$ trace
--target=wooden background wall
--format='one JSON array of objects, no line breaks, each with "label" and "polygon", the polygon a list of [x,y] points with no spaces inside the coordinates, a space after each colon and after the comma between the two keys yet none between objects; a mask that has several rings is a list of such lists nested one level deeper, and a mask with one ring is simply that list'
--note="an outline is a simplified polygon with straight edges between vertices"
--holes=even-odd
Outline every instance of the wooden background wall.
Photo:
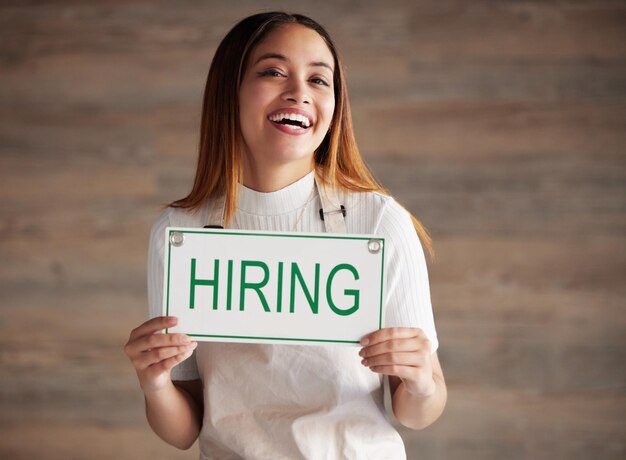
[{"label": "wooden background wall", "polygon": [[437,423],[423,432],[402,431],[410,459],[489,459],[624,458],[626,453],[625,297],[626,293],[626,1],[435,0],[425,1],[208,2],[80,1],[21,2],[5,0],[0,7],[0,457],[8,459],[55,458],[193,459],[198,451],[178,452],[157,440],[144,420],[142,399],[133,370],[121,350],[130,330],[146,317],[145,268],[147,234],[161,204],[187,193],[193,175],[203,86],[216,44],[240,17],[266,9],[284,8],[309,14],[329,29],[345,58],[357,137],[364,155],[380,179],[429,227],[435,240],[438,260],[430,266],[433,301],[441,344],[440,355],[449,386],[448,409]]}]

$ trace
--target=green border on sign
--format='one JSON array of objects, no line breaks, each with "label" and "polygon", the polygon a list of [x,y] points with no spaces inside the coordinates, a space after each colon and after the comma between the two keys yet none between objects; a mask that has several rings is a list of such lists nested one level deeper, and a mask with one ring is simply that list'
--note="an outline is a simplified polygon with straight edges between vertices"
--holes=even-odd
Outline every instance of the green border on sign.
[{"label": "green border on sign", "polygon": [[[362,236],[330,236],[322,234],[318,235],[285,234],[277,233],[261,233],[235,232],[207,229],[207,231],[187,230],[169,230],[168,239],[168,256],[167,279],[166,304],[166,316],[169,316],[170,267],[171,261],[171,245],[170,237],[172,233],[236,235],[247,236],[293,237],[295,238],[336,239],[363,240],[369,240],[373,238]],[[238,336],[196,334],[186,334],[193,337],[206,337],[257,340],[269,340],[310,342],[341,343],[359,344],[359,341],[320,339],[296,338],[268,337]],[[382,327],[383,297],[384,277],[384,261],[385,241],[383,237],[375,237],[383,242],[381,265],[381,280],[379,316],[379,329],[383,328]],[[169,333],[169,328],[165,328],[165,332]]]}]

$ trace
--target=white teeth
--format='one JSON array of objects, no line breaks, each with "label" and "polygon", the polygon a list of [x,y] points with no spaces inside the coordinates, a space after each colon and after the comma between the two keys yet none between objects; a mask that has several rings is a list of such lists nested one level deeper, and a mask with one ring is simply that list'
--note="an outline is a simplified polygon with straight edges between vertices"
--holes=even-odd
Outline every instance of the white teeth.
[{"label": "white teeth", "polygon": [[310,120],[305,116],[298,114],[293,113],[289,114],[280,113],[269,117],[270,121],[280,122],[281,120],[286,119],[300,122],[307,129],[311,124]]}]

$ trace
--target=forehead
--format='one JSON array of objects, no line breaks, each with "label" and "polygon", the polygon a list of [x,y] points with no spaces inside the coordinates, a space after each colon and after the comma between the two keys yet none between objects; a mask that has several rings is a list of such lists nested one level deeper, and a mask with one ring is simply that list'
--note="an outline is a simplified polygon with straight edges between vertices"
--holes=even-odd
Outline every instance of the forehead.
[{"label": "forehead", "polygon": [[314,30],[299,24],[287,24],[280,26],[271,32],[260,42],[255,47],[250,56],[251,63],[254,64],[259,57],[267,53],[275,53],[284,55],[292,61],[324,61],[334,68],[334,61],[332,53],[323,38]]}]

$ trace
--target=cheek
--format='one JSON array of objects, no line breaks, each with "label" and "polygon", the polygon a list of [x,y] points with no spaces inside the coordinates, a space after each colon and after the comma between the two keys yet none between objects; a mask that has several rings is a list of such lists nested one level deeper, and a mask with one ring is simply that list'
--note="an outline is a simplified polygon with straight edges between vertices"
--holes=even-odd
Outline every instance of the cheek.
[{"label": "cheek", "polygon": [[258,124],[259,114],[258,100],[249,94],[249,91],[243,91],[240,93],[239,112],[239,120],[241,129],[244,133],[254,128],[255,124]]},{"label": "cheek", "polygon": [[322,103],[320,107],[321,111],[324,115],[324,120],[326,130],[331,122],[334,114],[335,104],[334,97],[330,97],[330,98]]},{"label": "cheek", "polygon": [[258,118],[263,118],[263,117],[268,105],[272,100],[272,95],[264,85],[258,84],[250,85],[240,91],[240,104],[241,112],[244,113],[247,118],[251,119],[255,117]]}]

